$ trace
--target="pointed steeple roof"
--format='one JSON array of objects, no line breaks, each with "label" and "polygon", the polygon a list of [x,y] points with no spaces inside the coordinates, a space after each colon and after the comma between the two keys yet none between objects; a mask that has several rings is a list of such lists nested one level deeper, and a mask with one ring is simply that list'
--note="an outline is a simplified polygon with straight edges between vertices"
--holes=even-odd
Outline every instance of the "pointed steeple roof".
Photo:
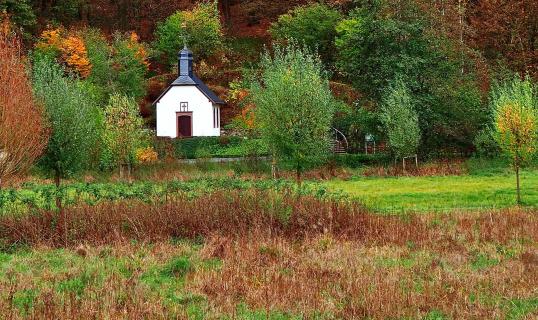
[{"label": "pointed steeple roof", "polygon": [[199,78],[194,75],[193,70],[193,53],[189,50],[185,44],[184,48],[179,52],[178,57],[178,78],[174,80],[170,86],[162,93],[154,103],[155,104],[174,86],[195,86],[210,100],[215,104],[225,104],[225,102],[221,99],[202,82]]}]

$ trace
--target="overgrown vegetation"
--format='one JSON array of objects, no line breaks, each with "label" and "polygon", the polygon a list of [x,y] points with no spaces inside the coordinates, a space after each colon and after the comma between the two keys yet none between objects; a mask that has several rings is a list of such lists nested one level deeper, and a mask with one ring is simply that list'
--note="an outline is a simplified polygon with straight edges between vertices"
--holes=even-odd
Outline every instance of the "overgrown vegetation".
[{"label": "overgrown vegetation", "polygon": [[286,47],[278,47],[274,49],[274,57],[267,52],[262,59],[262,70],[261,77],[253,83],[251,89],[252,101],[256,106],[255,115],[262,138],[266,141],[272,154],[275,159],[291,161],[295,167],[298,181],[300,181],[301,174],[309,164],[322,162],[327,156],[330,149],[330,142],[329,137],[332,119],[337,103],[330,91],[328,81],[324,73],[321,62],[315,55],[295,44],[291,44]]},{"label": "overgrown vegetation", "polygon": [[206,1],[198,3],[192,11],[180,11],[170,16],[162,23],[157,26],[155,34],[155,41],[154,46],[158,52],[160,57],[172,65],[177,64],[177,54],[186,44],[191,49],[198,59],[206,58],[216,51],[223,45],[222,40],[223,34],[216,1]]},{"label": "overgrown vegetation", "polygon": [[244,318],[301,318],[315,316],[322,319],[363,317],[380,318],[420,316],[425,319],[507,316],[517,318],[534,315],[537,311],[532,292],[536,286],[536,254],[534,249],[538,226],[535,212],[518,210],[394,217],[371,215],[356,205],[269,193],[248,192],[244,193],[219,193],[191,200],[179,197],[160,206],[111,204],[69,209],[70,224],[77,227],[70,230],[70,247],[64,249],[53,221],[47,213],[17,217],[0,217],[0,230],[7,251],[0,254],[0,311],[16,318],[53,316],[110,317],[126,313],[133,317],[169,318],[174,317],[230,317],[240,315]]},{"label": "overgrown vegetation", "polygon": [[[0,241],[0,316],[10,319],[117,318],[142,319],[503,319],[532,318],[538,316],[538,251],[536,144],[538,127],[536,29],[538,2],[523,0],[501,1],[349,0],[305,1],[220,0],[198,1],[60,1],[0,0]],[[186,45],[194,52],[194,72],[229,104],[221,107],[225,136],[184,139],[152,139],[156,109],[151,104],[176,75],[177,52]],[[405,169],[391,163],[414,154],[420,155],[419,166]],[[212,157],[245,157],[239,162],[218,163]],[[129,169],[129,183],[124,180],[124,167]],[[510,166],[516,171],[516,189],[514,183]],[[330,156],[331,150],[349,154]]]},{"label": "overgrown vegetation", "polygon": [[41,155],[46,144],[48,136],[41,106],[34,100],[30,80],[27,74],[20,52],[20,41],[13,35],[6,32],[10,30],[0,30],[0,189],[3,181],[8,177],[23,174],[33,165],[35,160]]},{"label": "overgrown vegetation", "polygon": [[88,168],[91,157],[99,139],[99,128],[102,122],[102,115],[95,106],[83,83],[72,77],[64,77],[64,69],[47,56],[36,55],[34,59],[33,72],[33,83],[36,96],[45,105],[46,120],[50,126],[51,132],[45,154],[40,160],[40,165],[53,173],[57,187],[60,183],[60,179],[68,177],[72,174]]}]

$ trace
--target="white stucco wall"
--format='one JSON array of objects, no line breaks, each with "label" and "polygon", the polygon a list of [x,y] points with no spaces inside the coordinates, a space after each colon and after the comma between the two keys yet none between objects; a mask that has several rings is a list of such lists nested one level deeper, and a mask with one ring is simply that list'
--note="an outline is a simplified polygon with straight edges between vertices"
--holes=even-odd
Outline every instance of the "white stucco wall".
[{"label": "white stucco wall", "polygon": [[[177,119],[176,112],[182,112],[180,106],[181,102],[188,102],[189,112],[192,112],[192,136],[220,136],[220,122],[218,128],[214,128],[213,103],[195,86],[174,86],[166,93],[156,105],[157,121],[157,136],[162,137],[166,137],[177,138]],[[214,105],[218,108],[220,106]]]}]

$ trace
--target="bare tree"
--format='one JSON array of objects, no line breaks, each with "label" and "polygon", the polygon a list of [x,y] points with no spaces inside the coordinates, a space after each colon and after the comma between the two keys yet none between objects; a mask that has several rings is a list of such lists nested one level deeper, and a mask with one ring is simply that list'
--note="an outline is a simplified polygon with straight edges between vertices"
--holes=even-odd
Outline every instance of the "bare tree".
[{"label": "bare tree", "polygon": [[34,100],[32,90],[21,52],[20,42],[16,37],[3,30],[0,34],[0,188],[5,178],[22,173],[30,167],[41,154],[47,142],[47,135],[43,120],[41,107]]}]

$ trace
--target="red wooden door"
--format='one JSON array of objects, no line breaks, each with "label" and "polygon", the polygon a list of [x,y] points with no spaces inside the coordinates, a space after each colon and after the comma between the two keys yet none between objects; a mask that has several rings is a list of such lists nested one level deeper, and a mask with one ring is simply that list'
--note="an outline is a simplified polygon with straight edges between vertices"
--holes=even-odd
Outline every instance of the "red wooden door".
[{"label": "red wooden door", "polygon": [[192,116],[190,115],[182,115],[178,116],[178,136],[181,137],[191,137],[192,135]]}]

